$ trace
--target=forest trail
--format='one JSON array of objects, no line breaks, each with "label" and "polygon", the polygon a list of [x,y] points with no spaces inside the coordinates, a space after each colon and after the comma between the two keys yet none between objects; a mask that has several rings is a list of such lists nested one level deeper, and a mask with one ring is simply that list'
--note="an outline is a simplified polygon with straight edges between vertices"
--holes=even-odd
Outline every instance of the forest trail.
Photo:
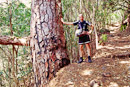
[{"label": "forest trail", "polygon": [[110,35],[108,35],[107,39],[108,37],[108,39],[106,43],[105,42],[105,46],[101,46],[100,44],[99,49],[94,56],[94,58],[98,58],[103,57],[108,58],[112,57],[111,58],[119,57],[117,58],[121,57],[119,58],[123,57],[121,58],[125,57],[129,57],[130,55],[130,35],[125,34],[127,33],[121,32],[119,30],[119,26],[111,26],[109,27],[110,31]]},{"label": "forest trail", "polygon": [[80,64],[74,63],[71,64],[63,68],[56,74],[57,76],[50,82],[49,87],[90,87],[90,84],[92,81],[99,81],[100,85],[101,86],[96,86],[97,85],[96,82],[95,82],[95,86],[91,86],[92,87],[130,87],[130,35],[128,36],[120,32],[119,31],[119,27],[117,26],[116,28],[112,27],[110,34],[109,36],[108,34],[108,41],[105,46],[100,46],[100,48],[93,57],[93,63],[84,62]]}]

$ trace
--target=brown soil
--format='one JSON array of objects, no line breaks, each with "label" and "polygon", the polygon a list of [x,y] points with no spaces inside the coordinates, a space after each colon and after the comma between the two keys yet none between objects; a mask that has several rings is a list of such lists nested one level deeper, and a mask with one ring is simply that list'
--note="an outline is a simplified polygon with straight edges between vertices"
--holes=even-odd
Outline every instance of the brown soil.
[{"label": "brown soil", "polygon": [[49,87],[90,87],[90,82],[93,80],[99,81],[101,84],[101,86],[94,86],[97,87],[130,87],[130,35],[125,35],[120,32],[119,33],[115,32],[116,33],[110,33],[110,35],[108,37],[108,41],[105,46],[100,46],[100,50],[99,48],[96,53],[93,57],[93,63],[84,62],[80,64],[74,63],[71,64],[63,68],[57,72],[56,77],[50,81],[52,82],[49,83]]}]

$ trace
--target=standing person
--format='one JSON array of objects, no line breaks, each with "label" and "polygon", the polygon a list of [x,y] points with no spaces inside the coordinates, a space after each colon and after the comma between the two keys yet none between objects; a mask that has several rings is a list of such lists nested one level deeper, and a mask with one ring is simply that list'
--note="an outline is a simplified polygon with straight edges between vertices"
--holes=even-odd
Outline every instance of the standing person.
[{"label": "standing person", "polygon": [[[62,17],[61,19],[62,23],[68,25],[77,25],[78,26],[78,30],[81,30],[82,28],[82,35],[79,35],[79,49],[80,57],[78,63],[82,63],[83,61],[83,53],[84,55],[83,46],[85,45],[87,49],[88,53],[88,62],[91,63],[92,62],[91,57],[91,52],[90,43],[90,39],[89,35],[92,31],[94,28],[89,22],[84,20],[84,18],[82,14],[79,14],[79,21],[73,22],[64,22]],[[92,29],[90,31],[87,29],[88,25],[91,26]]]}]

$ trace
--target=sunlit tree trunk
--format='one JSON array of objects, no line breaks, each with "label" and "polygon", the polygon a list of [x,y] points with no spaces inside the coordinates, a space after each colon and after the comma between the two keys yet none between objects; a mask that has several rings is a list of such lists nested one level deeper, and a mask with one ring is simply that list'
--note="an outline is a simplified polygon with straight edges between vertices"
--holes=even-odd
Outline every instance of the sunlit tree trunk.
[{"label": "sunlit tree trunk", "polygon": [[97,49],[99,49],[98,42],[98,37],[96,28],[95,23],[95,18],[94,20],[95,16],[95,7],[93,5],[93,11],[92,24],[94,27],[94,32],[91,36],[91,42],[92,40],[91,46],[92,52],[92,56],[95,54]]},{"label": "sunlit tree trunk", "polygon": [[128,27],[127,25],[127,32],[129,32],[130,34],[130,13],[127,18],[128,18],[127,23]]},{"label": "sunlit tree trunk", "polygon": [[127,29],[130,33],[130,3],[128,3],[128,8],[127,13],[128,11],[128,16],[127,19],[128,17],[127,25],[128,23]]},{"label": "sunlit tree trunk", "polygon": [[45,87],[49,80],[55,76],[55,72],[65,65],[69,64],[69,59],[67,58],[66,45],[63,28],[63,26],[60,20],[62,14],[61,11],[61,1],[59,0],[32,0],[32,8],[31,25],[31,30],[30,28],[32,38],[30,43],[32,52],[32,56],[33,66],[34,75],[35,83],[34,87]]},{"label": "sunlit tree trunk", "polygon": [[80,0],[80,14],[82,11],[82,0]]}]

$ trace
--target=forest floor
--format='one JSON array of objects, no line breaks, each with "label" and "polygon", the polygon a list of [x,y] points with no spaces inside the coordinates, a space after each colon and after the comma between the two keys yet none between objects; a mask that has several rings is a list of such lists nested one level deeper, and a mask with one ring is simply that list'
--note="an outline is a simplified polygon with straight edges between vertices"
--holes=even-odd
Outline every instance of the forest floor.
[{"label": "forest floor", "polygon": [[[126,33],[119,32],[119,28],[117,27],[112,27],[110,34],[109,36],[108,34],[108,40],[105,45],[106,46],[100,46],[100,49],[97,50],[95,55],[93,57],[93,63],[84,62],[80,64],[74,63],[71,64],[63,68],[57,72],[57,76],[53,79],[51,81],[49,85],[49,87],[130,87],[130,35],[124,34]],[[91,85],[95,85],[96,86],[89,86]],[[98,83],[100,86],[97,85]]]}]

